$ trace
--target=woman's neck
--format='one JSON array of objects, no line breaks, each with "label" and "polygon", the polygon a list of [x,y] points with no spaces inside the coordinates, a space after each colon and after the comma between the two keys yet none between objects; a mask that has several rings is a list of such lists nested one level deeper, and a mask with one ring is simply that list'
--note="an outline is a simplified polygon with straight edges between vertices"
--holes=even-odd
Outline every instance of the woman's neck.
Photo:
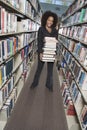
[{"label": "woman's neck", "polygon": [[47,26],[46,27],[47,30],[50,34],[52,32],[52,28]]}]

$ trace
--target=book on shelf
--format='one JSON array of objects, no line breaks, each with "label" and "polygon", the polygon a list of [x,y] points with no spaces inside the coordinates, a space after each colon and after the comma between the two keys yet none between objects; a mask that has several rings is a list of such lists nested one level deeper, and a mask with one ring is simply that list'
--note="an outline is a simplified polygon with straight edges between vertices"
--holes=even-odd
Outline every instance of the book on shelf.
[{"label": "book on shelf", "polygon": [[5,86],[0,89],[0,109],[1,109],[6,100],[11,92],[14,86],[13,87],[14,83],[14,79],[12,75],[11,79],[9,79],[5,85]]},{"label": "book on shelf", "polygon": [[84,105],[83,109],[82,110],[80,115],[80,119],[82,127],[82,128],[86,130],[87,128],[87,105]]},{"label": "book on shelf", "polygon": [[1,17],[0,22],[0,33],[5,33],[16,32],[17,30],[17,16],[13,13],[9,13],[6,9],[1,6],[0,7],[0,19]]},{"label": "book on shelf", "polygon": [[87,49],[84,47],[82,47],[81,50],[79,57],[80,61],[83,62],[84,62],[85,58],[87,54]]},{"label": "book on shelf", "polygon": [[25,15],[26,5],[26,0],[22,0],[21,2],[20,0],[20,11],[22,11]]},{"label": "book on shelf", "polygon": [[84,17],[86,12],[86,9],[83,8],[81,11],[79,22],[83,22]]},{"label": "book on shelf", "polygon": [[87,67],[87,53],[86,55],[83,63],[84,67]]},{"label": "book on shelf", "polygon": [[83,90],[87,90],[87,76],[86,72],[83,71],[85,70],[81,70],[79,76],[78,81],[79,87]]},{"label": "book on shelf", "polygon": [[[12,74],[13,70],[13,58],[9,59],[8,61],[6,61],[5,65],[6,71],[5,69],[6,73],[6,78],[7,78]],[[10,67],[9,68],[9,66],[10,66]]]},{"label": "book on shelf", "polygon": [[37,24],[29,19],[25,19],[27,20],[22,20],[17,22],[18,30],[17,29],[18,32],[29,31],[36,31],[38,28]]},{"label": "book on shelf", "polygon": [[71,40],[70,39],[69,48],[68,47],[69,51],[73,52],[76,42]]},{"label": "book on shelf", "polygon": [[74,80],[73,80],[71,85],[70,88],[69,88],[71,93],[73,102],[76,102],[79,92],[78,88]]},{"label": "book on shelf", "polygon": [[3,121],[7,121],[7,120],[10,115],[15,103],[16,99],[16,91],[17,93],[16,89],[17,88],[15,88],[7,100],[5,104],[4,104],[0,113],[0,120]]},{"label": "book on shelf", "polygon": [[70,100],[67,107],[67,115],[71,116],[75,116],[76,114],[74,105],[72,101]]},{"label": "book on shelf", "polygon": [[76,44],[73,52],[77,58],[79,57],[81,50],[82,46],[81,43],[77,43],[79,44]]}]

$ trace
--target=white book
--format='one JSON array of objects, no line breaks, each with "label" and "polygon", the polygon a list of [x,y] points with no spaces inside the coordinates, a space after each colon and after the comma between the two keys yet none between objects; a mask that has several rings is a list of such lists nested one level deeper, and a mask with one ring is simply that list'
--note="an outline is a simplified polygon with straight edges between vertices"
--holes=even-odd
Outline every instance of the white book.
[{"label": "white book", "polygon": [[43,48],[44,51],[52,51],[53,52],[57,50],[53,48],[52,48]]},{"label": "white book", "polygon": [[7,24],[7,13],[5,9],[4,14],[4,33],[6,33],[7,29],[6,31],[7,26],[6,28]]},{"label": "white book", "polygon": [[4,97],[3,93],[4,95],[3,90],[2,88],[0,91],[0,110],[2,108],[3,104],[3,95]]},{"label": "white book", "polygon": [[0,41],[0,61],[4,60],[3,59],[2,52],[2,41]]},{"label": "white book", "polygon": [[0,113],[0,120],[3,121],[7,121],[7,120],[9,116],[9,107],[5,105],[5,107],[4,105]]},{"label": "white book", "polygon": [[46,57],[42,57],[42,60],[55,60],[55,58]]},{"label": "white book", "polygon": [[20,3],[20,11],[22,11],[25,15],[26,5],[26,0],[21,0]]},{"label": "white book", "polygon": [[83,89],[81,90],[86,90],[87,92],[87,75],[85,75],[85,78],[81,87]]},{"label": "white book", "polygon": [[43,54],[43,58],[53,58],[54,56],[55,55],[51,55]]},{"label": "white book", "polygon": [[11,16],[9,12],[8,14],[8,33],[12,32],[11,31]]},{"label": "white book", "polygon": [[83,63],[84,66],[87,67],[87,54]]},{"label": "white book", "polygon": [[55,55],[57,53],[53,52],[49,51],[51,52],[48,51],[45,51],[44,50],[43,55],[45,54],[46,56],[46,54],[51,55]]},{"label": "white book", "polygon": [[55,37],[45,37],[44,39],[45,43],[47,41],[51,41],[52,43],[52,41],[56,43],[58,42]]}]

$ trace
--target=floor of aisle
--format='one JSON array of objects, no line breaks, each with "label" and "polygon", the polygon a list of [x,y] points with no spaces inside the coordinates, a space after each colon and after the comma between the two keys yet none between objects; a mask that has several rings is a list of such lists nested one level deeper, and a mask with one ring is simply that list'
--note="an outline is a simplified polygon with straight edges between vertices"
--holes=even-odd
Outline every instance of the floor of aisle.
[{"label": "floor of aisle", "polygon": [[33,79],[35,73],[37,62],[35,62],[32,68],[28,79],[26,83],[24,88],[23,88],[15,106],[10,118],[9,119],[6,126],[4,130],[68,130],[67,125],[67,123],[64,110],[62,98],[60,91],[60,89],[57,72],[55,64],[54,67],[54,81],[53,92],[49,92],[49,90],[45,87],[46,75],[46,63],[45,65],[42,72],[40,77],[40,81],[37,88],[36,88],[32,90],[30,88],[31,83]]}]

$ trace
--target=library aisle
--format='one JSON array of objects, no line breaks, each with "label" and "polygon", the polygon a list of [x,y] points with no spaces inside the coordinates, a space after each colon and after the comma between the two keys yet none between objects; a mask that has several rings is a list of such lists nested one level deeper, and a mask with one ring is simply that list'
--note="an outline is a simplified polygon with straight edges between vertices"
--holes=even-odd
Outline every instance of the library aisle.
[{"label": "library aisle", "polygon": [[46,63],[41,74],[40,81],[38,87],[32,90],[30,88],[31,83],[33,79],[33,77],[35,73],[37,63],[36,60],[32,68],[28,79],[26,83],[24,88],[23,88],[15,106],[10,118],[9,118],[6,126],[4,130],[68,130],[67,123],[65,115],[63,103],[61,94],[60,89],[57,72],[56,67],[56,65],[54,65],[54,88],[53,86],[54,91],[53,92],[49,92],[49,90],[45,87],[46,75]]}]

